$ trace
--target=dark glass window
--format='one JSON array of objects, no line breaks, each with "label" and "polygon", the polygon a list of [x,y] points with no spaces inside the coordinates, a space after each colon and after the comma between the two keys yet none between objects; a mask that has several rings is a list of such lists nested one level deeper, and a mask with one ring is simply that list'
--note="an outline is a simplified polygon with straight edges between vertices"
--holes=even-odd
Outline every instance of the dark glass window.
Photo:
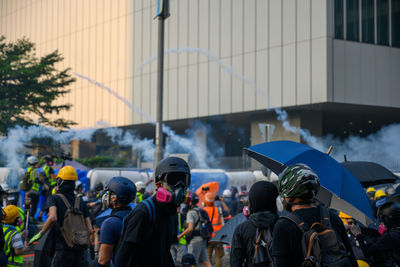
[{"label": "dark glass window", "polygon": [[377,0],[377,43],[380,45],[389,45],[389,5],[388,0]]},{"label": "dark glass window", "polygon": [[347,0],[346,3],[346,22],[347,26],[346,30],[347,30],[346,36],[347,40],[354,41],[359,41],[359,1],[357,0]]},{"label": "dark glass window", "polygon": [[374,0],[362,0],[362,41],[366,43],[374,43]]},{"label": "dark glass window", "polygon": [[335,5],[334,10],[335,14],[334,19],[335,17],[335,38],[338,39],[344,39],[344,22],[343,5],[343,0],[335,0]]},{"label": "dark glass window", "polygon": [[400,47],[400,0],[392,0],[392,46],[399,47]]}]

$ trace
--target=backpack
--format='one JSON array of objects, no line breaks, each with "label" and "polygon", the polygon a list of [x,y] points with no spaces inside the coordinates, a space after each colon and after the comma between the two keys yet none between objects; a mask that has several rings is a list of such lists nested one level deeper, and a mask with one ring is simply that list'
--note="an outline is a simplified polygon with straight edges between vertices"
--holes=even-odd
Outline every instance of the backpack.
[{"label": "backpack", "polygon": [[255,248],[253,259],[253,265],[251,266],[272,266],[272,264],[273,260],[270,252],[272,247],[272,236],[270,228],[266,229],[257,229],[256,233],[256,237]]},{"label": "backpack", "polygon": [[206,211],[202,209],[198,208],[197,211],[199,215],[199,219],[200,227],[199,235],[203,238],[203,240],[209,241],[211,238],[213,231],[213,229],[212,224],[208,215]]},{"label": "backpack", "polygon": [[304,257],[304,261],[302,266],[323,267],[343,267],[352,266],[349,256],[350,254],[346,249],[341,239],[331,225],[329,217],[330,217],[328,208],[320,206],[320,214],[321,220],[312,224],[310,228],[303,220],[293,213],[289,213],[283,216],[296,224],[303,234],[302,241],[302,249]]},{"label": "backpack", "polygon": [[30,178],[30,172],[26,171],[20,178],[20,189],[24,191],[29,191],[32,187],[32,182]]},{"label": "backpack", "polygon": [[80,197],[75,197],[74,203],[74,207],[71,206],[66,198],[63,194],[57,194],[62,200],[67,208],[67,210],[64,215],[63,225],[60,229],[62,235],[69,248],[83,250],[88,248],[90,243],[90,231],[87,226],[84,218],[82,213],[80,209]]}]

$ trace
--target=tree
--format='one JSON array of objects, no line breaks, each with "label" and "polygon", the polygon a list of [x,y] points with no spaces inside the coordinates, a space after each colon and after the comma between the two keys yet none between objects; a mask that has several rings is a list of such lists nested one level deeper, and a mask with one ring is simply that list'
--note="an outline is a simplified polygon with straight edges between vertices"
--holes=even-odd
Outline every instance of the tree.
[{"label": "tree", "polygon": [[69,75],[69,68],[58,72],[55,65],[64,59],[57,50],[42,57],[37,57],[35,53],[35,44],[24,38],[12,43],[6,43],[4,36],[0,36],[0,133],[6,134],[8,128],[18,125],[24,126],[41,124],[61,128],[65,128],[76,123],[72,121],[61,118],[51,119],[49,116],[71,108],[71,104],[54,104],[56,99],[65,95],[71,91],[67,87],[76,80]]}]

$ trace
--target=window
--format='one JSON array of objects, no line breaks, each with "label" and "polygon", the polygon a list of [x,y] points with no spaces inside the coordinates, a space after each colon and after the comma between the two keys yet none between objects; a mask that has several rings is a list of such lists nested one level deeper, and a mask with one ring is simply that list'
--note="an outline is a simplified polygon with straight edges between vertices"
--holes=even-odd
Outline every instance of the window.
[{"label": "window", "polygon": [[362,0],[362,42],[369,43],[374,43],[374,0]]},{"label": "window", "polygon": [[338,39],[344,39],[344,25],[343,4],[343,0],[335,0],[334,13],[335,11],[335,38]]},{"label": "window", "polygon": [[392,8],[391,6],[392,12],[392,46],[396,47],[400,47],[400,0],[392,0]]},{"label": "window", "polygon": [[388,0],[377,0],[377,43],[380,45],[389,45],[389,5]]},{"label": "window", "polygon": [[354,41],[359,41],[359,0],[347,0],[346,3],[346,8],[347,14],[346,12],[347,31],[346,36],[347,40]]}]

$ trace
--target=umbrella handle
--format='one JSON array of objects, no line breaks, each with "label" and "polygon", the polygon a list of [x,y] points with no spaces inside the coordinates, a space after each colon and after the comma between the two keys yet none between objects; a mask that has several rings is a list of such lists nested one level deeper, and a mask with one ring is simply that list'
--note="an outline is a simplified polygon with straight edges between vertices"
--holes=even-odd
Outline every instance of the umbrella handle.
[{"label": "umbrella handle", "polygon": [[333,148],[333,145],[331,145],[328,150],[327,153],[327,155],[331,155],[330,154]]}]

